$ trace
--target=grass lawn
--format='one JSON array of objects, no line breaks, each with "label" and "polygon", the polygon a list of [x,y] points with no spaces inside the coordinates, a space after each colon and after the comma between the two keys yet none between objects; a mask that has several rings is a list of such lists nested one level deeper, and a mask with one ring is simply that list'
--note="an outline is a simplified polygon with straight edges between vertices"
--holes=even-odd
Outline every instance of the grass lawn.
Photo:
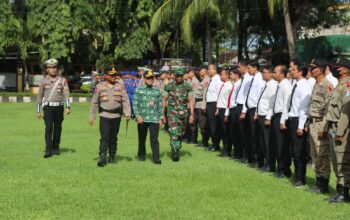
[{"label": "grass lawn", "polygon": [[[98,123],[92,128],[88,126],[89,104],[73,104],[71,115],[64,118],[61,146],[61,156],[43,160],[44,138],[44,122],[36,119],[35,104],[8,104],[0,103],[1,118],[0,123],[0,219],[299,219],[350,219],[350,205],[332,205],[325,201],[326,196],[318,196],[293,187],[288,180],[282,180],[230,160],[217,157],[215,153],[207,152],[200,148],[184,144],[182,151],[182,156],[179,163],[172,162],[169,156],[169,137],[162,131],[160,135],[160,141],[162,165],[155,165],[151,162],[149,145],[147,146],[148,158],[145,162],[139,162],[136,157],[137,149],[137,133],[135,122],[130,122],[128,138],[125,137],[125,121],[122,122],[119,138],[117,164],[101,168],[97,167],[99,136]],[[313,172],[308,168],[309,185],[314,182]],[[330,184],[334,187],[334,176]]]}]

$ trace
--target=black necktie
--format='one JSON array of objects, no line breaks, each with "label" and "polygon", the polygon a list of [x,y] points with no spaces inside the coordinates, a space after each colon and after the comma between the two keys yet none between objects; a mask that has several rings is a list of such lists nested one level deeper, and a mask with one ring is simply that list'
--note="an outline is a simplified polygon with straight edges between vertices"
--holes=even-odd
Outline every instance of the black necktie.
[{"label": "black necktie", "polygon": [[275,108],[277,97],[278,92],[280,85],[278,85],[275,96],[273,108],[273,116],[275,113]]},{"label": "black necktie", "polygon": [[251,81],[247,96],[245,104],[245,105],[248,110],[248,100],[251,89],[254,79],[254,76]]},{"label": "black necktie", "polygon": [[292,101],[296,87],[297,87],[297,84],[295,84],[293,88],[290,101],[290,105],[288,111],[289,113],[292,107]]},{"label": "black necktie", "polygon": [[243,84],[244,78],[243,76],[242,79],[242,80],[237,92],[235,96],[235,104],[237,104],[237,98],[241,88]]},{"label": "black necktie", "polygon": [[267,87],[267,86],[266,84],[258,100],[257,105],[257,113],[259,113],[259,104],[262,97]]}]

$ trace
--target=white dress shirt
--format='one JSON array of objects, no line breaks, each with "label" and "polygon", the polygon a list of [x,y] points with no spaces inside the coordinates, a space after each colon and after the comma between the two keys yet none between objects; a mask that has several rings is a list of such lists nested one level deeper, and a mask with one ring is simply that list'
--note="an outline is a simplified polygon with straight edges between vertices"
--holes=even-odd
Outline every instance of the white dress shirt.
[{"label": "white dress shirt", "polygon": [[217,104],[217,108],[222,108],[226,109],[228,104],[228,100],[231,92],[232,90],[233,85],[231,81],[226,81],[228,82],[223,83],[221,90],[219,94]]},{"label": "white dress shirt", "polygon": [[249,87],[252,77],[249,73],[245,73],[242,79],[242,81],[239,87],[237,87],[237,91],[235,101],[236,104],[240,104],[244,105],[246,100],[247,95],[249,88]]},{"label": "white dress shirt", "polygon": [[273,114],[273,107],[275,99],[277,87],[278,85],[277,81],[273,80],[268,81],[262,91],[259,98],[257,108],[257,112],[256,110],[257,115],[264,116],[266,116],[266,120],[270,120]]},{"label": "white dress shirt", "polygon": [[306,79],[311,89],[312,90],[316,82],[315,78],[311,77],[308,79]]},{"label": "white dress shirt", "polygon": [[260,94],[266,83],[262,78],[262,74],[259,72],[257,72],[253,77],[251,82],[248,86],[248,90],[247,101],[246,99],[247,106],[245,104],[244,103],[242,112],[245,113],[247,112],[247,108],[253,108],[257,107],[257,103],[260,96]]},{"label": "white dress shirt", "polygon": [[280,124],[285,124],[285,122],[288,118],[288,110],[290,99],[291,94],[292,90],[292,86],[289,80],[287,79],[283,79],[278,85],[275,99],[274,108],[274,114],[281,113],[282,113],[281,117]]},{"label": "white dress shirt", "polygon": [[227,106],[228,107],[225,112],[225,116],[228,116],[229,114],[229,109],[236,107],[237,105],[236,101],[238,88],[240,87],[242,80],[241,79],[237,80],[237,81],[233,83],[233,90],[231,96],[229,96],[229,102]]},{"label": "white dress shirt", "polygon": [[297,81],[296,86],[294,93],[291,98],[293,99],[291,100],[292,106],[288,105],[290,109],[290,110],[288,114],[289,117],[299,117],[299,121],[298,128],[300,129],[304,129],[304,125],[307,119],[308,115],[307,116],[311,97],[312,91],[307,80],[303,78],[302,80]]},{"label": "white dress shirt", "polygon": [[220,88],[222,84],[222,82],[220,78],[219,74],[215,74],[210,80],[209,85],[207,91],[206,98],[206,102],[217,102],[218,98],[218,95]]},{"label": "white dress shirt", "polygon": [[338,85],[338,79],[334,77],[332,73],[330,73],[326,75],[326,79],[332,84],[334,88]]}]

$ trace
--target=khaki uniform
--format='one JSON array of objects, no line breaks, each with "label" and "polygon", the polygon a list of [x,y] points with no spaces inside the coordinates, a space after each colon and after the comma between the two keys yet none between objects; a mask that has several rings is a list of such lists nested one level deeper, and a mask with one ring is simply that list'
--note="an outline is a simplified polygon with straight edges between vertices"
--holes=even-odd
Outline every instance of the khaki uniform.
[{"label": "khaki uniform", "polygon": [[[43,78],[40,83],[38,96],[37,100],[37,104],[39,105],[43,104],[44,106],[49,104],[48,102],[56,103],[60,103],[62,106],[65,102],[69,108],[69,88],[66,80],[62,77],[57,76],[56,78],[52,78],[48,76],[44,78]],[[51,97],[49,101],[49,97],[53,89],[56,89],[54,90]],[[55,104],[50,104],[53,105]]]},{"label": "khaki uniform", "polygon": [[108,150],[110,158],[114,159],[116,154],[117,148],[117,143],[120,124],[122,113],[126,116],[130,116],[131,112],[130,101],[123,83],[122,80],[118,80],[114,85],[107,82],[102,82],[97,85],[92,99],[90,111],[90,120],[95,120],[97,110],[100,116],[100,124],[99,128],[101,137],[100,141],[99,152],[101,163],[105,160]]},{"label": "khaki uniform", "polygon": [[131,110],[129,98],[125,89],[124,85],[121,80],[118,80],[115,85],[110,84],[106,82],[99,83],[96,87],[92,100],[90,112],[90,119],[95,120],[96,116],[96,112],[99,111],[101,117],[113,119],[111,118],[120,118],[123,112],[125,116],[131,116]]},{"label": "khaki uniform", "polygon": [[309,117],[310,140],[310,152],[312,160],[314,167],[316,178],[322,177],[328,180],[330,176],[330,159],[329,161],[330,148],[327,137],[318,138],[318,132],[324,131],[326,123],[326,121],[324,117],[326,108],[331,96],[334,89],[331,83],[325,78],[324,79],[316,83],[313,89],[310,105],[309,112],[310,119]]},{"label": "khaki uniform", "polygon": [[60,149],[60,144],[62,127],[62,123],[64,119],[64,105],[66,102],[66,108],[70,108],[69,95],[69,88],[66,79],[58,76],[54,78],[47,76],[40,81],[39,91],[37,101],[37,113],[41,112],[41,106],[43,105],[44,116],[45,126],[45,141],[46,143],[45,154],[49,156],[53,154],[59,155]]},{"label": "khaki uniform", "polygon": [[[334,171],[337,177],[337,183],[343,186],[350,187],[350,182],[345,182],[344,175],[350,175],[344,170],[349,170],[350,163],[349,160],[349,156],[350,150],[348,146],[349,139],[348,135],[349,133],[348,122],[349,124],[348,117],[349,117],[346,111],[349,109],[348,104],[348,97],[344,95],[348,91],[350,81],[350,77],[346,77],[339,82],[333,93],[329,102],[328,110],[325,116],[328,123],[327,124],[326,129],[328,132],[331,154],[331,159]],[[336,135],[343,136],[343,141],[339,142],[335,141]]]}]

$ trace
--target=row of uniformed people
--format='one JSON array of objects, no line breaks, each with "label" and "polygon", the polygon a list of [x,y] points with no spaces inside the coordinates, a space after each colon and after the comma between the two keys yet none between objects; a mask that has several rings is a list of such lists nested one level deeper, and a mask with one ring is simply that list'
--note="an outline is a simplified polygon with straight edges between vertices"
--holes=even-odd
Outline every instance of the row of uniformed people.
[{"label": "row of uniformed people", "polygon": [[[349,120],[347,99],[350,95],[348,91],[350,87],[349,78],[350,69],[349,60],[341,59],[333,66],[322,60],[315,59],[308,65],[296,60],[292,60],[289,67],[282,65],[263,67],[261,74],[259,62],[253,61],[240,61],[236,70],[222,70],[219,75],[215,65],[209,65],[208,71],[209,81],[205,95],[205,106],[202,110],[206,113],[211,138],[213,145],[206,149],[219,152],[221,139],[224,146],[219,156],[229,156],[233,159],[268,172],[275,172],[275,177],[284,178],[292,176],[291,165],[292,161],[294,165],[293,183],[297,188],[306,185],[307,141],[310,141],[310,150],[316,177],[316,184],[310,191],[318,193],[329,193],[328,186],[330,175],[330,162],[328,158],[331,154],[334,171],[337,177],[337,195],[330,200],[332,202],[349,201],[350,173],[350,148],[348,142],[348,132]],[[339,84],[333,75],[334,73],[339,79]],[[329,71],[332,66],[333,74]]]}]

